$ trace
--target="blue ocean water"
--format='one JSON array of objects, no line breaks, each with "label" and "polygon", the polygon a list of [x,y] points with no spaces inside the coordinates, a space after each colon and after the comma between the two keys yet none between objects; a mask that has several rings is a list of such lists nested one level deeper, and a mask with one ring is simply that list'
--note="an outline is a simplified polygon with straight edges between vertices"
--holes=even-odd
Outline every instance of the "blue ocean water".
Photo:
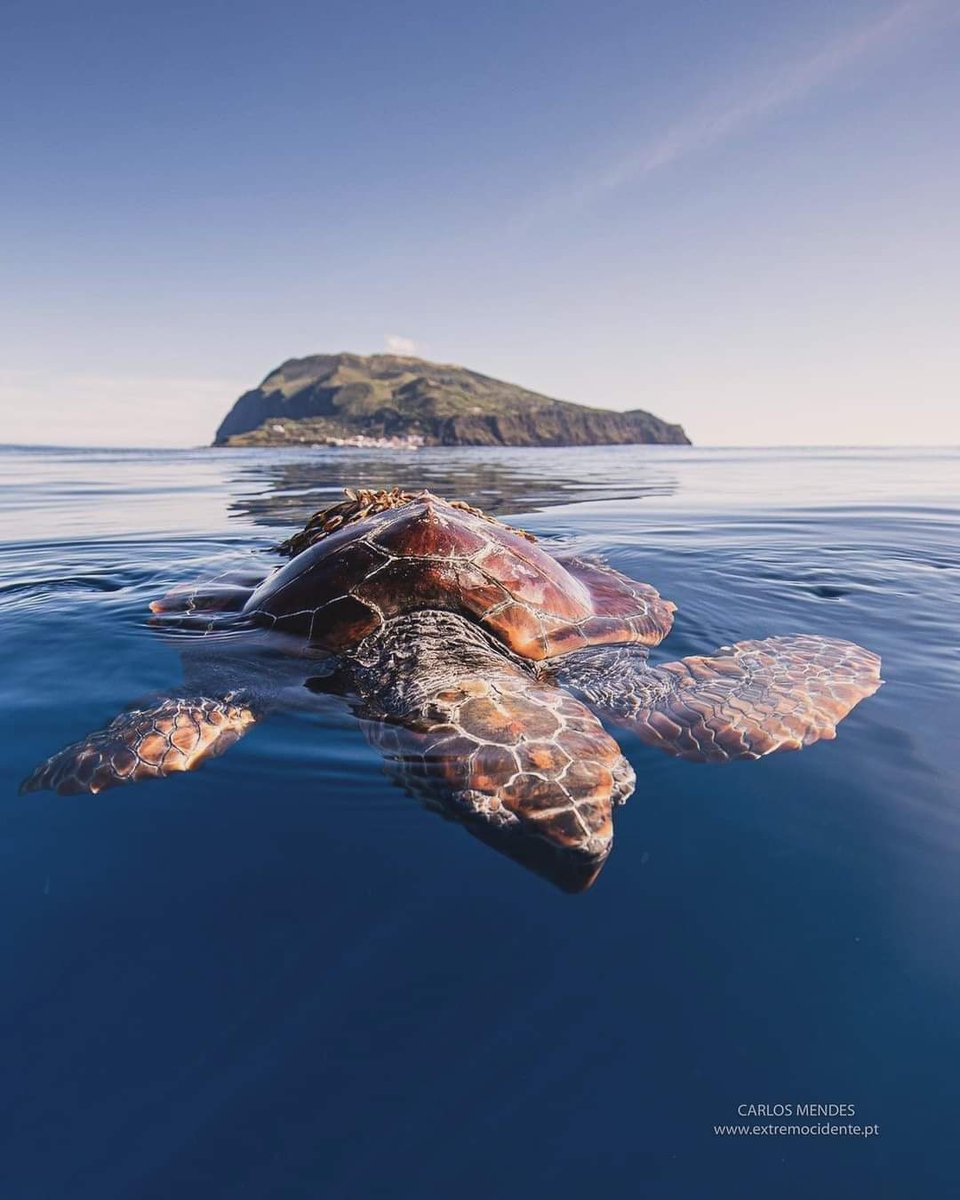
[{"label": "blue ocean water", "polygon": [[[925,450],[715,450],[636,447],[564,450],[429,450],[414,454],[308,451],[0,450],[0,712],[4,734],[1,789],[0,1194],[5,1200],[262,1200],[508,1200],[530,1196],[671,1200],[706,1197],[947,1197],[959,1194],[956,1154],[960,906],[957,686],[960,681],[960,452]],[[591,891],[568,896],[420,806],[392,785],[349,714],[329,704],[278,715],[198,773],[93,796],[17,795],[18,783],[37,762],[147,693],[178,688],[178,648],[146,626],[147,602],[176,583],[255,559],[347,484],[398,485],[460,496],[654,584],[680,608],[663,660],[746,638],[802,631],[851,638],[883,655],[885,686],[842,724],[837,741],[756,762],[716,767],[674,761],[616,731],[637,773],[637,792],[618,814],[614,853]],[[876,1136],[716,1135],[714,1126],[744,1122],[739,1105],[848,1104]]]}]

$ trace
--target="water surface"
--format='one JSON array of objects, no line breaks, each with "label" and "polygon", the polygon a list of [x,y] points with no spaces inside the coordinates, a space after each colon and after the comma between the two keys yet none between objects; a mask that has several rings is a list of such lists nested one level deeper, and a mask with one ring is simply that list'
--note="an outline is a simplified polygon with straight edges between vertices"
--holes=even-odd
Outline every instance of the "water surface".
[{"label": "water surface", "polygon": [[[558,1197],[946,1197],[958,1194],[954,1161],[960,913],[956,707],[960,606],[956,451],[756,451],[643,447],[588,450],[436,450],[416,452],[0,450],[0,714],[5,733],[0,802],[3,986],[0,996],[0,1194],[7,1200],[276,1197],[333,1200]],[[457,495],[654,584],[680,608],[661,661],[740,639],[801,631],[850,638],[882,653],[886,686],[842,724],[837,741],[758,762],[712,767],[674,761],[618,732],[639,784],[618,816],[614,853],[591,891],[569,897],[420,807],[385,779],[380,760],[346,713],[330,706],[278,715],[196,774],[89,797],[17,796],[17,784],[39,760],[141,697],[179,684],[178,650],[146,627],[147,602],[172,584],[255,559],[347,484],[398,485]],[[737,1121],[741,1103],[850,1103],[878,1137],[717,1138],[713,1125]]]}]

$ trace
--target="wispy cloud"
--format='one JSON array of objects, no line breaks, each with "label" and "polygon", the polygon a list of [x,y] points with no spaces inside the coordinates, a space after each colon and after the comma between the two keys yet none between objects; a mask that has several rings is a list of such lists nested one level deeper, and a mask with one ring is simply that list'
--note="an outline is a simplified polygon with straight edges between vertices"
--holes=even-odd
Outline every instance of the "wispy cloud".
[{"label": "wispy cloud", "polygon": [[[943,4],[933,0],[908,0],[878,17],[827,42],[811,54],[788,62],[737,87],[674,123],[661,134],[603,170],[552,198],[562,207],[580,205],[730,139],[825,87],[856,65],[867,65],[897,49],[911,32],[918,30],[945,11]],[[957,15],[956,5],[950,3],[950,15]]]},{"label": "wispy cloud", "polygon": [[385,342],[386,348],[389,353],[403,356],[413,356],[417,354],[418,347],[416,342],[410,338],[395,334],[390,334],[385,336]]}]

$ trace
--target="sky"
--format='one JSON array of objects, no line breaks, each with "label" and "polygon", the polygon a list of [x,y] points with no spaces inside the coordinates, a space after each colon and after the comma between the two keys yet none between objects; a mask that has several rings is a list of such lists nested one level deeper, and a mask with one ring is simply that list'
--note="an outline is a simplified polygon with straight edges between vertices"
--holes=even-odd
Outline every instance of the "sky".
[{"label": "sky", "polygon": [[383,3],[304,0],[4,1],[0,15],[5,67],[0,74],[0,440],[27,444],[205,445],[234,399],[285,359],[310,353],[394,351],[462,365],[566,400],[619,409],[640,407],[683,424],[696,444],[960,444],[960,0],[729,0]]}]

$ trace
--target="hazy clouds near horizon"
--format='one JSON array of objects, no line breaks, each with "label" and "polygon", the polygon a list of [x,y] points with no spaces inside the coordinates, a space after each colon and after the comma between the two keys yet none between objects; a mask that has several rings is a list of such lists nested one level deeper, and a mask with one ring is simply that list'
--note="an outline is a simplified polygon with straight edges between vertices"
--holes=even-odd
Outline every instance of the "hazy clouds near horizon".
[{"label": "hazy clouds near horizon", "polygon": [[643,407],[683,425],[698,444],[960,443],[960,156],[960,5],[954,0],[773,5],[757,2],[518,6],[495,0],[484,6],[276,3],[155,7],[54,2],[6,12],[8,56],[0,87],[6,130],[0,212],[5,250],[0,310],[0,442],[203,445],[235,398],[285,358],[313,352],[392,350],[460,364],[559,397],[611,408]]}]

